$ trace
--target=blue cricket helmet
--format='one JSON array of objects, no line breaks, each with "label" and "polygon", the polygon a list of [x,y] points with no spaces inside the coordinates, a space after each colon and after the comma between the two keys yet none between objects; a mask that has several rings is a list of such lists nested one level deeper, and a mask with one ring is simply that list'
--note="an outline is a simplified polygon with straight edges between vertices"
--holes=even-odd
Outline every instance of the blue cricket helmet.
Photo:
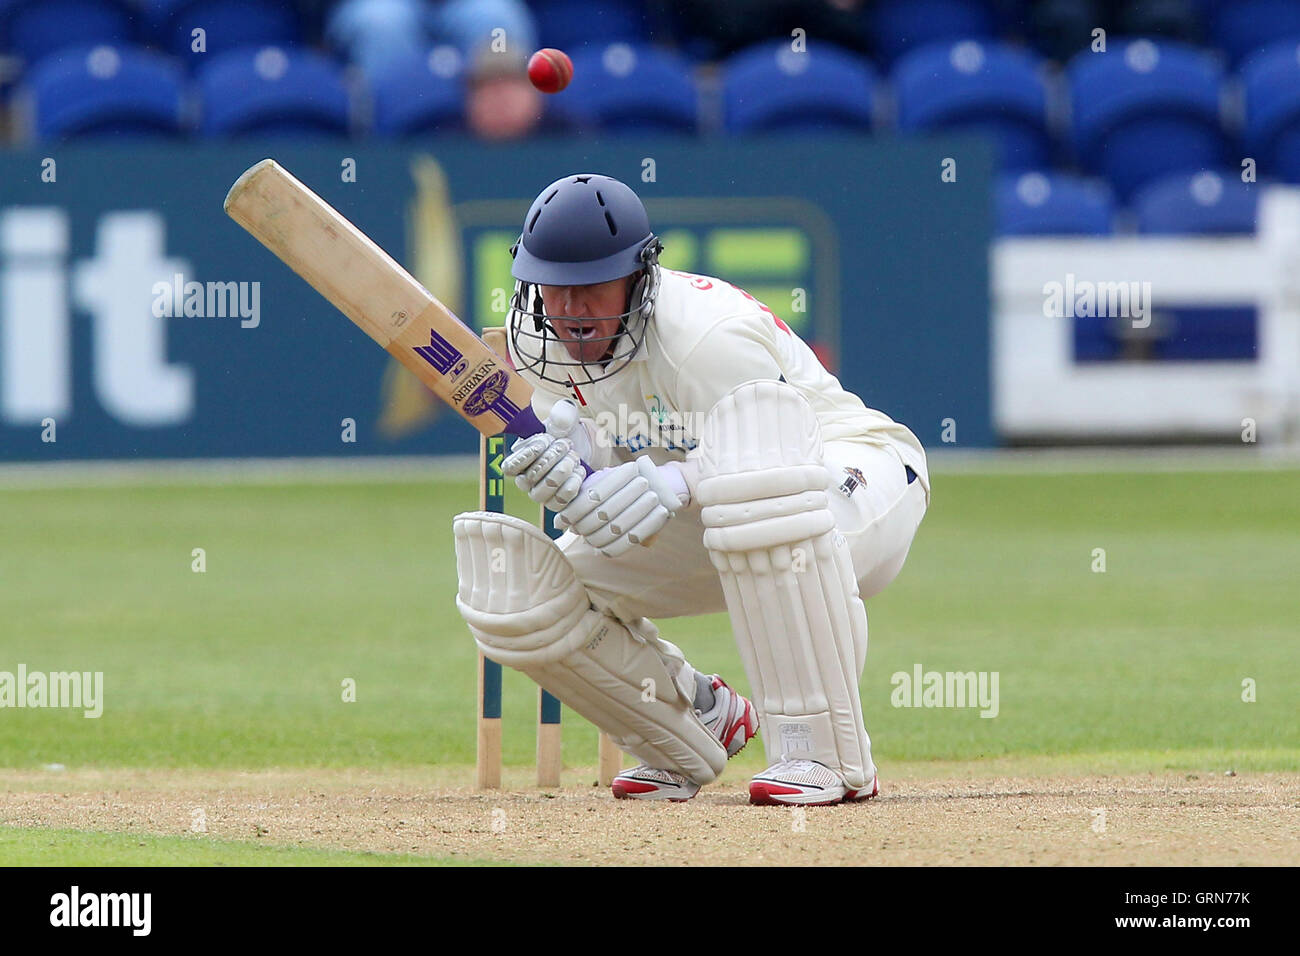
[{"label": "blue cricket helmet", "polygon": [[[651,229],[644,205],[631,188],[610,176],[578,173],[553,182],[537,196],[526,215],[522,231],[512,250],[512,276],[517,280],[508,323],[511,340],[522,370],[531,372],[544,380],[562,385],[599,381],[623,368],[641,346],[659,287],[658,256],[663,247]],[[609,348],[599,368],[572,359],[556,339],[556,332],[546,315],[538,286],[575,286],[602,283],[634,275],[623,314],[607,317],[621,320],[618,334],[588,341],[608,341]]]},{"label": "blue cricket helmet", "polygon": [[551,184],[535,199],[525,219],[523,230],[514,249],[513,277],[531,283],[557,286],[585,285],[605,282],[635,273],[643,267],[641,252],[654,238],[643,203],[632,189],[616,179],[596,173],[567,176]]}]

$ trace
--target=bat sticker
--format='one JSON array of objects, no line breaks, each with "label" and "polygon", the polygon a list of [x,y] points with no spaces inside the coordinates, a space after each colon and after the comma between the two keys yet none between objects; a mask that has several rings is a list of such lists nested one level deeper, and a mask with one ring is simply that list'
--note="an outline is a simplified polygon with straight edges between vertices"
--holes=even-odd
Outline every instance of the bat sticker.
[{"label": "bat sticker", "polygon": [[434,330],[430,328],[430,345],[414,347],[414,351],[440,373],[445,374],[462,358],[462,354]]},{"label": "bat sticker", "polygon": [[462,407],[465,414],[474,417],[481,415],[489,411],[493,411],[505,394],[509,381],[508,377],[504,371],[498,369],[469,394]]}]

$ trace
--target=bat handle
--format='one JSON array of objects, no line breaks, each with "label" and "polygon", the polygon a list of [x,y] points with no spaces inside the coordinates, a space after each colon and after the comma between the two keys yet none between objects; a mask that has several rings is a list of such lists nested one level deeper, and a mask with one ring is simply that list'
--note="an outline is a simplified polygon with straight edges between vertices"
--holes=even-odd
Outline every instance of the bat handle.
[{"label": "bat handle", "polygon": [[552,408],[546,423],[546,430],[551,436],[559,438],[568,437],[575,427],[578,427],[579,413],[577,404],[568,399],[560,399]]},{"label": "bat handle", "polygon": [[[569,436],[578,424],[579,414],[577,405],[568,399],[562,399],[554,405],[545,425],[537,418],[530,404],[525,406],[505,425],[504,434],[517,438],[525,438],[544,432],[556,438]],[[586,478],[596,471],[587,461],[589,454],[583,454],[584,449],[580,448],[579,453],[582,458],[581,464]]]},{"label": "bat handle", "polygon": [[553,405],[545,424],[545,431],[554,438],[575,438],[575,432],[582,432],[581,437],[573,441],[582,459],[581,463],[585,473],[584,477],[590,476],[595,470],[586,461],[590,454],[589,441],[579,422],[580,414],[577,404],[570,399],[561,399]]}]

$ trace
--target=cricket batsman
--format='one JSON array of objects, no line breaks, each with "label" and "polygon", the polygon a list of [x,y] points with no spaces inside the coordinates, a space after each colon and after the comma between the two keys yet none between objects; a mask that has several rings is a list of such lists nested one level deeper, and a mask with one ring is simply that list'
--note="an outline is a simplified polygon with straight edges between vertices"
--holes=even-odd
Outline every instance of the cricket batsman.
[{"label": "cricket batsman", "polygon": [[[642,763],[613,780],[618,798],[687,800],[712,781],[761,726],[769,766],[749,783],[751,803],[821,805],[869,799],[879,788],[858,692],[869,635],[864,600],[880,592],[899,573],[929,502],[929,480],[923,448],[911,431],[847,392],[781,319],[750,295],[722,279],[667,270],[657,263],[662,247],[634,190],[607,175],[580,174],[554,181],[534,200],[512,253],[515,285],[508,322],[510,360],[535,389],[532,408],[547,430],[515,442],[502,467],[533,500],[555,510],[566,534],[554,543],[540,529],[508,515],[470,512],[455,518],[459,609],[484,654],[521,671],[604,731]],[[726,609],[753,696],[752,704],[715,675],[698,674],[678,648],[660,637],[652,619],[711,613]]]}]

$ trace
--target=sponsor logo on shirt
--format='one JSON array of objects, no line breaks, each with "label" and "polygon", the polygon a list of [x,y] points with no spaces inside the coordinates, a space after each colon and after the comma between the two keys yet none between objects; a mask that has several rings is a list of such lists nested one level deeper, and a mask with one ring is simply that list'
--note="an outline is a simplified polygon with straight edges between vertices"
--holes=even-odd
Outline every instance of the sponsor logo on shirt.
[{"label": "sponsor logo on shirt", "polygon": [[635,453],[653,446],[672,451],[688,452],[699,445],[695,435],[701,433],[706,415],[699,413],[683,413],[670,409],[657,395],[646,395],[648,409],[630,408],[625,404],[619,404],[616,409],[603,411],[595,416],[595,421],[605,441],[614,446],[623,447]]}]

